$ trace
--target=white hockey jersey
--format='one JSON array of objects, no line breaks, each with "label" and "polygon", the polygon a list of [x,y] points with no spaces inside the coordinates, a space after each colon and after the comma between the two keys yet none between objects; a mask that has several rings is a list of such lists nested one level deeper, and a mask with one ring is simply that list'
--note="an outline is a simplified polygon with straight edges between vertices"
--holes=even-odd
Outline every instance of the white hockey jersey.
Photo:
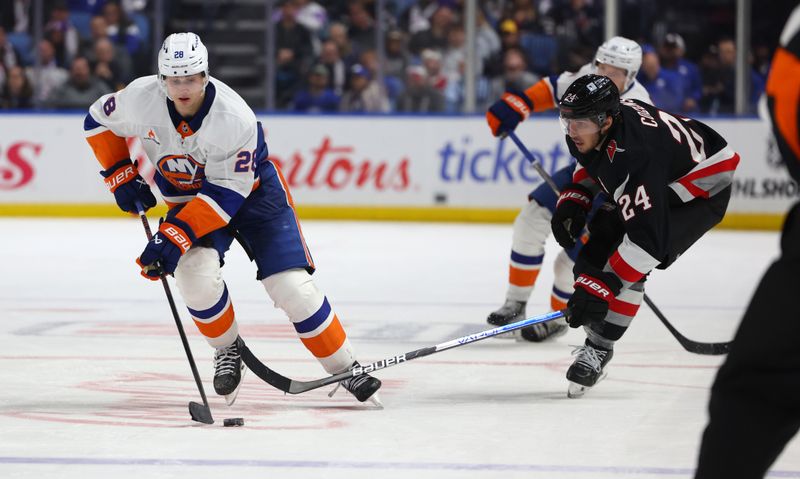
[{"label": "white hockey jersey", "polygon": [[[565,72],[559,75],[552,75],[541,80],[526,90],[527,95],[531,98],[534,104],[534,111],[538,112],[557,108],[558,102],[566,89],[577,79],[588,74],[596,74],[596,68],[592,61],[584,65],[576,72]],[[623,99],[639,100],[652,105],[652,101],[648,92],[637,80],[634,80],[625,91],[620,92],[620,98]]]},{"label": "white hockey jersey", "polygon": [[255,171],[259,162],[266,158],[267,153],[262,130],[253,112],[242,98],[228,86],[212,77],[207,84],[204,101],[199,111],[189,121],[182,118],[159,85],[157,77],[153,75],[137,79],[122,90],[102,97],[91,106],[84,122],[85,134],[103,168],[108,168],[130,156],[125,143],[125,137],[139,137],[150,161],[155,165],[155,182],[169,207],[189,202],[181,212],[182,219],[188,223],[198,237],[226,225],[242,205],[250,192],[258,186]]}]

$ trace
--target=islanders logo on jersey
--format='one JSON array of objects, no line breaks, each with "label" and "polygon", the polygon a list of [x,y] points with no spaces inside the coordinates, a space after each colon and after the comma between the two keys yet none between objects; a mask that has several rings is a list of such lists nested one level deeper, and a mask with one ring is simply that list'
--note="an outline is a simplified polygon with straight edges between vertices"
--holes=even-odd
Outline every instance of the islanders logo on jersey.
[{"label": "islanders logo on jersey", "polygon": [[201,188],[205,178],[204,165],[198,162],[190,155],[178,154],[180,155],[168,155],[164,156],[158,161],[157,166],[159,172],[164,179],[180,190],[185,191],[195,191]]}]

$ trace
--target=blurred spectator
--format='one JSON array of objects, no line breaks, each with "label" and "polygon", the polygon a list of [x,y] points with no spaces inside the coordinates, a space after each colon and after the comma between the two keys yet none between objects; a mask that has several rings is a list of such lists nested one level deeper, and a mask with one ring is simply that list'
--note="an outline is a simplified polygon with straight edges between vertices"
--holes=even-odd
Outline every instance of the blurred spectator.
[{"label": "blurred spectator", "polygon": [[398,112],[413,112],[418,113],[441,112],[444,110],[444,97],[442,93],[433,88],[428,82],[425,69],[421,66],[416,65],[408,67],[406,81],[406,89],[402,92],[398,98],[396,107]]},{"label": "blurred spectator", "polygon": [[362,52],[355,63],[359,63],[366,68],[373,78],[377,78],[380,66],[379,64],[379,60],[377,55],[377,51],[373,49],[369,49]]},{"label": "blurred spectator", "polygon": [[733,39],[725,37],[718,41],[717,45],[719,60],[719,70],[720,80],[723,87],[718,96],[717,110],[716,113],[732,114],[735,110],[735,89],[736,67],[736,46]]},{"label": "blurred spectator", "polygon": [[673,33],[669,33],[664,38],[660,46],[659,55],[662,70],[674,72],[681,76],[684,87],[684,99],[680,109],[675,111],[692,112],[697,110],[702,94],[702,79],[697,65],[690,61],[684,59],[685,49],[685,44],[683,39],[679,34]]},{"label": "blurred spectator", "polygon": [[490,80],[495,77],[499,76],[503,74],[504,64],[505,52],[513,48],[522,49],[520,42],[520,34],[517,24],[512,20],[508,19],[501,22],[500,27],[499,26],[501,45],[500,50],[495,52],[486,62],[484,68],[483,73]]},{"label": "blurred spectator", "polygon": [[338,110],[340,98],[328,85],[328,70],[324,65],[318,64],[312,68],[308,78],[308,83],[307,88],[297,91],[294,96],[293,105],[294,111],[311,113],[328,112],[335,112]]},{"label": "blurred spectator", "polygon": [[[527,66],[526,57],[524,51],[518,48],[513,48],[506,51],[504,58],[503,74],[500,76],[490,81],[488,97],[491,101],[501,97],[505,91],[510,90],[524,91],[531,85],[535,84],[539,81],[539,77],[527,70]],[[487,104],[482,110],[487,109],[489,105]]]},{"label": "blurred spectator", "polygon": [[[727,37],[723,37],[717,44],[719,59],[719,69],[720,81],[723,86],[723,89],[718,96],[718,106],[717,113],[731,114],[735,112],[736,55],[736,45],[734,39]],[[750,64],[748,64],[749,80],[750,84],[749,86],[747,111],[751,113],[755,112],[758,100],[765,88],[765,79],[754,70]]]},{"label": "blurred spectator", "polygon": [[33,107],[33,89],[22,67],[18,66],[13,66],[8,71],[7,80],[2,89],[2,95],[0,98],[0,108],[7,109],[28,109]]},{"label": "blurred spectator", "polygon": [[107,31],[109,36],[114,43],[124,46],[131,56],[135,56],[142,45],[143,40],[140,32],[136,24],[129,20],[125,12],[116,0],[110,0],[103,6],[102,13],[108,25]]},{"label": "blurred spectator", "polygon": [[342,95],[347,78],[347,69],[345,63],[341,58],[338,45],[330,39],[322,44],[319,62],[328,69],[328,86],[332,88],[337,95]]},{"label": "blurred spectator", "polygon": [[93,54],[94,46],[97,41],[102,38],[108,38],[108,24],[105,17],[99,15],[91,17],[89,24],[90,37],[81,41],[80,51],[80,55],[87,56]]},{"label": "blurred spectator", "polygon": [[720,98],[723,94],[725,87],[722,81],[720,62],[717,45],[711,45],[702,55],[699,66],[703,83],[701,100],[700,101],[700,110],[706,113],[716,114],[719,110],[719,106]]},{"label": "blurred spectator", "polygon": [[55,60],[55,51],[50,41],[46,39],[40,41],[37,49],[38,59],[40,64],[40,68],[37,72],[34,67],[28,67],[27,74],[32,81],[34,89],[34,100],[37,105],[44,103],[51,95],[52,91],[61,87],[69,79],[69,73],[64,69],[58,66]]},{"label": "blurred spectator", "polygon": [[400,21],[401,27],[410,34],[413,35],[419,32],[430,29],[431,24],[430,19],[438,7],[438,0],[420,0],[416,2],[402,14]]},{"label": "blurred spectator", "polygon": [[345,112],[389,112],[389,102],[381,87],[372,80],[370,73],[365,67],[359,64],[354,64],[350,69],[350,87],[342,98],[340,105],[340,111]]},{"label": "blurred spectator", "polygon": [[[442,73],[448,80],[452,79],[457,81],[460,77],[465,59],[465,33],[462,25],[455,25],[449,30],[447,39],[448,43],[442,55],[441,66]],[[481,71],[479,68],[477,71]]]},{"label": "blurred spectator", "polygon": [[298,70],[304,67],[312,61],[313,55],[310,31],[304,26],[296,22],[297,6],[295,2],[289,0],[283,3],[281,9],[281,17],[276,26],[276,45],[279,64],[289,62],[294,64]]},{"label": "blurred spectator", "polygon": [[643,51],[641,68],[637,79],[649,93],[654,105],[659,108],[671,112],[680,112],[684,102],[684,93],[685,89],[683,79],[680,74],[674,71],[662,69],[660,65],[659,57],[651,46],[644,46]]},{"label": "blurred spectator", "polygon": [[295,0],[297,8],[296,20],[314,34],[317,35],[327,27],[328,19],[326,10],[316,2],[312,0]]},{"label": "blurred spectator", "polygon": [[79,44],[79,38],[78,31],[69,19],[69,11],[63,1],[58,1],[52,8],[50,14],[50,18],[44,28],[44,35],[53,44],[56,54],[56,60],[58,65],[65,68],[71,64],[73,58],[78,54]]},{"label": "blurred spectator", "polygon": [[0,88],[2,88],[6,78],[10,69],[19,64],[19,57],[12,44],[7,39],[6,33],[4,28],[0,25]]},{"label": "blurred spectator", "polygon": [[567,45],[578,44],[592,49],[601,44],[603,37],[603,18],[602,11],[594,6],[587,0],[569,0],[554,7],[550,13],[556,23],[556,30],[559,36],[564,40]]},{"label": "blurred spectator", "polygon": [[371,15],[362,2],[358,1],[353,1],[349,6],[349,24],[348,35],[355,54],[357,55],[366,50],[375,48],[375,23]]},{"label": "blurred spectator", "polygon": [[31,30],[31,20],[33,0],[2,0],[0,3],[0,24],[7,32],[22,33],[29,33]]},{"label": "blurred spectator", "polygon": [[447,6],[439,6],[432,15],[430,21],[430,28],[418,32],[412,35],[409,44],[409,48],[412,54],[419,55],[425,49],[437,49],[441,50],[447,47],[447,34],[451,26],[455,21],[455,14],[451,8]]},{"label": "blurred spectator", "polygon": [[480,75],[485,70],[485,66],[491,57],[501,50],[500,36],[489,23],[483,14],[479,11],[476,19],[477,23],[475,44],[476,52],[480,67],[477,71]]},{"label": "blurred spectator", "polygon": [[515,0],[512,13],[512,18],[515,22],[520,30],[524,32],[535,33],[543,33],[542,25],[540,24],[537,10],[533,0]]},{"label": "blurred spectator", "polygon": [[386,76],[396,78],[402,81],[406,69],[410,62],[410,58],[405,43],[405,36],[400,30],[392,30],[388,32],[385,47],[385,69],[384,71]]},{"label": "blurred spectator", "polygon": [[339,48],[339,54],[342,59],[347,64],[355,62],[355,56],[352,45],[348,36],[347,28],[343,23],[335,22],[329,26],[328,36],[330,40],[336,43]]},{"label": "blurred spectator", "polygon": [[104,83],[93,76],[91,72],[88,60],[84,57],[78,57],[74,59],[71,67],[69,80],[59,88],[53,91],[47,100],[47,105],[54,108],[73,109],[85,109],[103,95],[112,91]]},{"label": "blurred spectator", "polygon": [[428,83],[435,89],[441,92],[443,92],[447,85],[448,80],[442,70],[442,56],[437,50],[426,49],[421,53],[422,64],[425,69]]},{"label": "blurred spectator", "polygon": [[130,58],[124,50],[117,52],[113,43],[107,38],[100,38],[96,43],[94,49],[94,62],[89,62],[94,65],[93,70],[95,76],[106,84],[110,90],[115,91],[122,89],[132,78],[132,71]]}]

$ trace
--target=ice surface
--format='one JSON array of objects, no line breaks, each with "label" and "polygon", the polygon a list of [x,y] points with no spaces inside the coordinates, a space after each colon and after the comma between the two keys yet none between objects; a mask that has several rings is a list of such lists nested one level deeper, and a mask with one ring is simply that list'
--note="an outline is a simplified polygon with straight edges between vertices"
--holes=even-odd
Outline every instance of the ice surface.
[{"label": "ice surface", "polygon": [[[706,414],[709,387],[722,358],[687,354],[645,306],[617,347],[608,378],[580,400],[567,400],[565,374],[573,344],[582,343],[582,333],[573,330],[551,343],[535,344],[489,339],[381,371],[383,411],[364,406],[341,391],[330,400],[326,388],[295,396],[284,395],[248,373],[236,404],[228,409],[212,390],[212,353],[181,306],[180,311],[217,423],[206,427],[190,420],[186,403],[199,398],[161,287],[140,277],[134,259],[144,246],[144,236],[138,220],[1,219],[0,248],[5,275],[0,276],[0,415],[0,475],[4,478],[217,478],[221,477],[320,478],[642,478],[691,477]],[[503,302],[511,233],[510,225],[307,222],[303,228],[319,269],[315,277],[344,324],[363,362],[370,362],[486,329],[485,316]],[[756,282],[779,248],[776,233],[712,232],[667,271],[656,271],[648,282],[648,294],[680,331],[695,341],[729,341]],[[322,378],[324,371],[303,347],[282,312],[273,307],[245,256],[235,245],[224,269],[242,333],[251,348],[268,366],[297,379]],[[546,313],[556,246],[552,243],[527,315]],[[800,477],[800,442],[795,438],[774,466],[773,477]],[[243,417],[245,427],[223,428],[223,418]]]}]

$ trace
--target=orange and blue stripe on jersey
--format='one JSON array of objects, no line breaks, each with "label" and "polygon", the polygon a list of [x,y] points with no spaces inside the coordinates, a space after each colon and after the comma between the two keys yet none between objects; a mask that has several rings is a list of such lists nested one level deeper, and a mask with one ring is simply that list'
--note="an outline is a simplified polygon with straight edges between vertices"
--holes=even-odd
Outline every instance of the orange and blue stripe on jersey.
[{"label": "orange and blue stripe on jersey", "polygon": [[189,202],[175,217],[188,224],[197,237],[203,236],[228,224],[232,218],[244,203],[245,197],[230,189],[205,181],[202,187],[194,199]]},{"label": "orange and blue stripe on jersey", "polygon": [[522,287],[533,287],[540,271],[544,255],[530,256],[518,253],[512,250],[509,267],[509,283],[515,286]]},{"label": "orange and blue stripe on jersey", "polygon": [[223,285],[224,287],[222,296],[218,302],[209,308],[202,310],[188,309],[192,317],[200,332],[207,338],[216,338],[226,333],[232,327],[235,318],[234,311],[228,292],[227,286]]},{"label": "orange and blue stripe on jersey", "polygon": [[318,310],[308,318],[304,320],[293,324],[301,340],[309,351],[317,358],[323,358],[328,357],[336,353],[346,341],[346,334],[337,316],[333,311],[326,297]]},{"label": "orange and blue stripe on jersey", "polygon": [[91,113],[87,113],[84,122],[84,134],[97,159],[105,170],[121,161],[130,158],[130,153],[127,144],[126,139],[118,136],[97,121],[92,117]]}]

